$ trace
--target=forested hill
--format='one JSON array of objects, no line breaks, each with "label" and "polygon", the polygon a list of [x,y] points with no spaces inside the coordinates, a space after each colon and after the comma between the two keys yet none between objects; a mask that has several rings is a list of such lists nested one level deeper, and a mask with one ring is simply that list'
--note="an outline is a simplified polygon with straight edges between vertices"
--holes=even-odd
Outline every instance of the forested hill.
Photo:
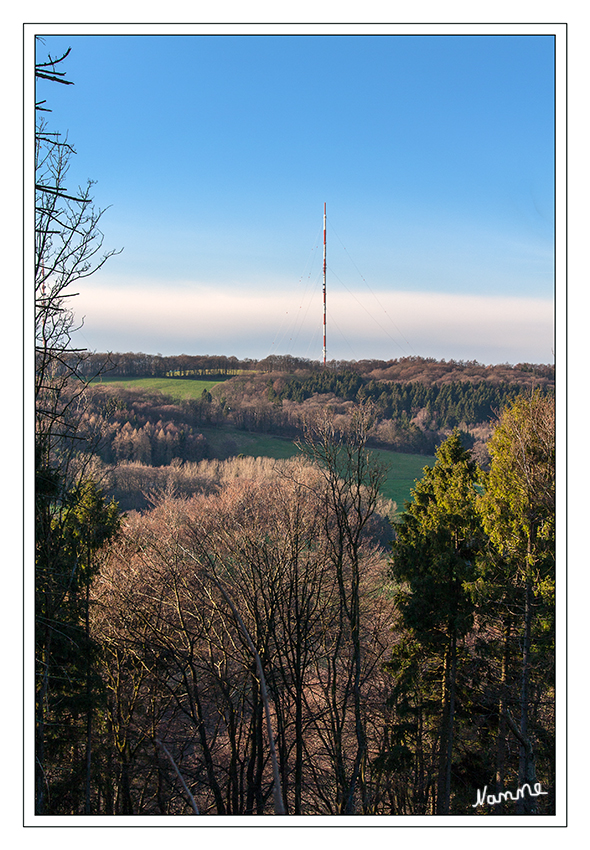
[{"label": "forested hill", "polygon": [[[151,463],[169,463],[172,456],[195,462],[211,455],[202,427],[228,427],[298,439],[309,416],[328,406],[339,423],[347,421],[357,403],[371,402],[375,417],[368,436],[371,445],[397,451],[431,455],[455,426],[462,429],[467,443],[481,462],[486,462],[486,447],[496,415],[522,393],[530,393],[534,387],[546,396],[554,393],[554,367],[530,364],[484,366],[474,361],[437,361],[431,358],[411,357],[388,361],[330,362],[324,367],[317,362],[284,356],[257,361],[209,355],[166,357],[138,354],[94,354],[87,354],[77,370],[90,379],[101,370],[110,381],[89,392],[85,423],[101,420],[103,431],[101,455],[104,461],[138,460]],[[196,387],[192,399],[181,404],[165,396],[172,379]],[[130,390],[117,385],[117,379],[125,380],[149,378],[147,386]],[[201,391],[199,379],[206,379],[208,388]]]},{"label": "forested hill", "polygon": [[[458,427],[463,431],[470,447],[479,444],[482,449],[492,432],[493,423],[502,409],[523,393],[530,394],[533,388],[543,395],[554,395],[554,382],[549,377],[539,376],[534,372],[512,371],[496,372],[493,380],[478,377],[465,368],[465,379],[448,380],[434,377],[441,365],[434,360],[430,380],[376,380],[371,374],[363,375],[352,369],[340,370],[331,369],[241,373],[225,381],[212,391],[213,400],[222,406],[237,427],[252,430],[289,434],[301,431],[304,422],[323,408],[329,407],[336,422],[345,422],[357,404],[369,402],[374,413],[374,421],[368,436],[372,445],[410,453],[432,454],[453,428]],[[518,380],[498,380],[502,374]],[[446,376],[458,373],[453,366]],[[484,452],[477,455],[484,461]]]},{"label": "forested hill", "polygon": [[[425,384],[419,381],[407,382],[376,381],[362,376],[352,371],[338,372],[323,371],[304,378],[291,378],[278,393],[269,380],[269,398],[302,402],[316,394],[332,393],[337,398],[350,401],[363,402],[371,399],[384,419],[395,419],[406,417],[408,421],[421,412],[422,423],[435,422],[437,428],[455,427],[461,423],[480,423],[489,419],[522,392],[522,384],[514,382],[499,383],[481,380],[474,382],[457,380],[450,382]],[[547,384],[542,391],[552,393],[552,386]]]},{"label": "forested hill", "polygon": [[430,385],[457,381],[501,383],[512,383],[524,386],[547,386],[554,382],[555,370],[553,365],[528,363],[485,365],[475,361],[442,360],[413,356],[384,361],[375,359],[358,361],[332,360],[324,366],[318,361],[286,355],[274,355],[260,360],[221,355],[181,355],[167,356],[128,352],[124,353],[88,353],[78,368],[82,375],[89,378],[106,368],[110,376],[135,377],[189,377],[202,378],[214,375],[230,376],[248,372],[274,372],[316,374],[349,372],[361,377],[378,381],[415,382]]}]

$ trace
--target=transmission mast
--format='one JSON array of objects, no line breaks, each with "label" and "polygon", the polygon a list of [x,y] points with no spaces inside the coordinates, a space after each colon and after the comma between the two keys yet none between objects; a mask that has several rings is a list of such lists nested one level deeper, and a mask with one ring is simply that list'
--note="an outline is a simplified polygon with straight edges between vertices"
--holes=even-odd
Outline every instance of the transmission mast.
[{"label": "transmission mast", "polygon": [[323,365],[326,366],[326,204],[324,201],[323,228]]}]

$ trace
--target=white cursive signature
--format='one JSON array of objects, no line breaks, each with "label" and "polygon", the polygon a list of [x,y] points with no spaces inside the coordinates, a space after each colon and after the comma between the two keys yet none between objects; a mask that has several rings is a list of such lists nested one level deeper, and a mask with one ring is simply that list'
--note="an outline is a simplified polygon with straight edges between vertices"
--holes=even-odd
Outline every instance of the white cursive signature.
[{"label": "white cursive signature", "polygon": [[534,784],[534,790],[531,790],[530,785],[526,783],[516,791],[516,796],[509,791],[499,792],[497,796],[490,794],[486,796],[487,786],[484,787],[483,791],[478,790],[476,803],[472,804],[472,808],[483,804],[493,805],[510,800],[515,801],[524,798],[525,789],[528,789],[529,795],[535,797],[542,795],[547,795],[548,793],[541,790],[541,784],[538,782]]}]

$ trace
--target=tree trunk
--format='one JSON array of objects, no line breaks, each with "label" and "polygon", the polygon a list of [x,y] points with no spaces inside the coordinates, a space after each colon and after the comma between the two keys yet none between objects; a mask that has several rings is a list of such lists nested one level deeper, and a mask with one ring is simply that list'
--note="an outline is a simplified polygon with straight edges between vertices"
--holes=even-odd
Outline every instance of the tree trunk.
[{"label": "tree trunk", "polygon": [[453,631],[449,640],[449,646],[444,659],[441,734],[439,748],[439,760],[437,784],[437,795],[436,814],[449,814],[450,800],[450,785],[453,741],[453,726],[455,706],[456,651],[456,635]]},{"label": "tree trunk", "polygon": [[[522,664],[522,673],[520,707],[520,723],[519,788],[528,783],[534,783],[534,776],[535,772],[532,745],[529,737],[528,724],[528,719],[530,676],[530,654],[532,611],[532,590],[530,576],[527,575],[525,589],[524,612],[524,626]],[[517,803],[517,814],[536,814],[535,799],[528,795],[522,796]]]},{"label": "tree trunk", "polygon": [[86,770],[85,797],[84,814],[91,814],[91,778],[92,756],[92,710],[91,677],[90,638],[90,626],[89,609],[90,601],[89,597],[90,589],[90,550],[88,546],[87,563],[85,613],[86,657],[86,698],[87,702],[86,711],[86,752],[85,756]]},{"label": "tree trunk", "polygon": [[[510,652],[511,619],[508,615],[505,630],[502,663],[499,702],[498,709],[499,713],[496,758],[496,796],[498,797],[505,789],[506,756],[507,746],[507,723],[505,714],[507,709],[507,685],[509,658]],[[505,813],[505,805],[503,799],[494,809],[494,813],[500,815]]]},{"label": "tree trunk", "polygon": [[[198,690],[196,683],[193,688],[192,696],[196,712],[197,727],[201,746],[206,766],[208,782],[215,798],[217,813],[224,816],[226,813],[222,792],[216,779],[213,760],[207,739],[205,722]],[[197,682],[197,674],[195,669],[191,667],[193,682]]]},{"label": "tree trunk", "polygon": [[366,740],[361,701],[361,659],[359,601],[358,552],[354,551],[353,575],[350,602],[350,617],[351,637],[353,645],[353,693],[355,717],[355,731],[357,747],[357,751],[350,783],[345,813],[353,814],[355,810],[354,797],[362,771],[366,748]]},{"label": "tree trunk", "polygon": [[130,786],[129,765],[129,756],[126,745],[124,749],[121,753],[121,762],[120,785],[119,793],[120,793],[121,814],[126,815],[133,815],[133,809]]},{"label": "tree trunk", "polygon": [[453,631],[452,638],[451,653],[451,667],[450,672],[448,734],[447,739],[447,751],[445,771],[445,803],[446,813],[449,813],[450,806],[451,788],[452,759],[454,739],[454,726],[456,694],[457,656],[457,638],[456,631]]},{"label": "tree trunk", "polygon": [[250,815],[254,814],[255,788],[255,769],[257,754],[258,737],[257,732],[257,723],[259,699],[258,698],[258,688],[255,676],[252,676],[252,714],[250,723],[249,738],[249,754],[246,774],[247,782],[246,807],[245,814]]},{"label": "tree trunk", "polygon": [[36,723],[36,743],[35,764],[36,768],[35,809],[36,814],[45,814],[46,798],[45,757],[45,714],[49,683],[49,662],[50,640],[50,630],[45,628],[45,645],[41,663],[43,668],[42,683],[38,696],[38,701]]}]

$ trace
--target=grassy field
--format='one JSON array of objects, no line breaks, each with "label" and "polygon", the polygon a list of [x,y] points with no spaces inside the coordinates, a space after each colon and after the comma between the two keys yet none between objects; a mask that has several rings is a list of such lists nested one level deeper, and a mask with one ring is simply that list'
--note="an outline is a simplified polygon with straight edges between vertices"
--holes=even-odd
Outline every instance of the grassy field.
[{"label": "grassy field", "polygon": [[423,477],[423,470],[425,466],[433,466],[435,462],[435,456],[417,455],[384,450],[371,450],[387,467],[387,474],[381,489],[383,496],[396,502],[398,512],[403,510],[405,501],[411,498],[410,490],[415,486],[415,481]]},{"label": "grassy field", "polygon": [[160,392],[171,397],[175,400],[194,399],[200,398],[204,390],[208,391],[219,383],[218,379],[213,381],[194,379],[170,378],[134,378],[124,379],[117,377],[103,377],[92,382],[106,384],[112,386],[120,386],[127,389],[142,389]]},{"label": "grassy field", "polygon": [[[201,429],[215,453],[221,455],[234,455],[241,454],[254,457],[269,457],[277,459],[286,459],[297,454],[298,450],[292,441],[284,438],[247,432],[234,429],[205,429]],[[434,465],[435,457],[373,449],[372,453],[387,467],[387,473],[381,490],[383,496],[396,502],[398,511],[403,510],[404,502],[410,499],[410,491],[414,486],[416,480],[422,477],[424,465]]]},{"label": "grassy field", "polygon": [[[294,456],[299,451],[292,441],[284,438],[247,432],[231,428],[215,429],[202,428],[202,431],[216,456],[225,457],[240,454],[255,457],[270,457],[276,459],[284,459]],[[410,499],[410,491],[416,480],[422,477],[424,466],[434,464],[435,457],[402,453],[385,450],[373,450],[374,454],[387,466],[387,474],[382,487],[383,496],[396,502],[398,511],[403,510],[404,502]],[[128,379],[102,377],[102,383],[120,386],[131,389],[137,388],[159,391],[177,400],[196,398],[200,398],[204,389],[209,390],[221,382],[193,379],[140,378]]]}]

